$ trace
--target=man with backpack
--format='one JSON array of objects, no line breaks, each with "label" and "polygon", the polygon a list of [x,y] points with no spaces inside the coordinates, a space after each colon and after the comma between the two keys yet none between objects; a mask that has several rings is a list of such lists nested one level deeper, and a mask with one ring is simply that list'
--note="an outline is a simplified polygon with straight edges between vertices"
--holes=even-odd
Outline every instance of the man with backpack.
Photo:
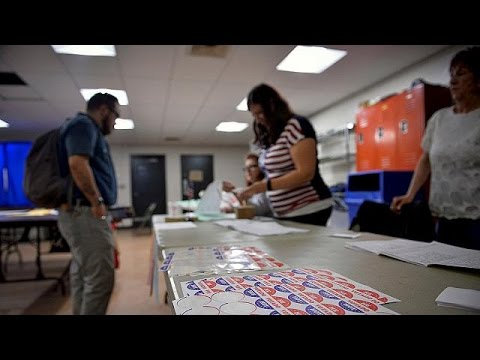
[{"label": "man with backpack", "polygon": [[87,103],[87,112],[78,114],[63,125],[60,131],[58,154],[61,174],[66,177],[70,174],[73,181],[73,188],[68,196],[69,200],[62,204],[59,209],[58,225],[60,230],[70,247],[72,255],[70,274],[73,314],[77,315],[82,314],[97,315],[106,313],[114,283],[114,242],[107,209],[116,202],[117,194],[116,178],[108,144],[104,137],[113,131],[115,121],[119,116],[119,104],[117,98],[107,93],[96,93]]}]

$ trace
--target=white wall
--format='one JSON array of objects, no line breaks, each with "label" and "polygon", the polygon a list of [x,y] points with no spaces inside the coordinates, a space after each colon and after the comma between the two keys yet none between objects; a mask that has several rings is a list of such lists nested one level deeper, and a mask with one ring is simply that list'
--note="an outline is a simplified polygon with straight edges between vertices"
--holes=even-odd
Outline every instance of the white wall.
[{"label": "white wall", "polygon": [[211,147],[157,146],[142,147],[136,146],[121,146],[111,145],[111,151],[112,159],[114,163],[118,184],[118,195],[117,206],[132,206],[131,196],[130,161],[130,155],[164,155],[166,166],[166,189],[167,187],[166,201],[181,200],[181,155],[200,154],[209,155],[213,155],[214,179],[230,180],[235,184],[239,186],[243,186],[244,182],[242,169],[244,165],[244,157],[249,150],[249,146],[241,147]]},{"label": "white wall", "polygon": [[[345,125],[350,122],[355,122],[355,115],[358,104],[366,100],[373,99],[394,93],[398,93],[409,87],[414,80],[418,78],[423,78],[427,83],[440,84],[447,86],[449,81],[449,63],[454,54],[465,47],[465,45],[451,47],[433,56],[422,62],[408,68],[363,91],[343,100],[331,107],[310,117],[310,119],[317,133],[322,133],[334,128]],[[344,162],[332,162],[320,165],[320,171],[327,185],[333,185],[339,182],[346,182],[348,171],[355,171],[355,161],[352,161],[350,167]],[[333,140],[325,145],[318,145],[319,157],[330,156],[334,153],[339,154],[343,152],[346,145],[342,137]],[[350,150],[355,153],[355,147],[354,136],[350,135]]]}]

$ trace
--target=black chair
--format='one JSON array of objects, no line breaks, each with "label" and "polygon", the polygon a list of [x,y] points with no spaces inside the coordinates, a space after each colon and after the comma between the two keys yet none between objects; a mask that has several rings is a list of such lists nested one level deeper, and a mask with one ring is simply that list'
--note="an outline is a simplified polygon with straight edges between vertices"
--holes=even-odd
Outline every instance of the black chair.
[{"label": "black chair", "polygon": [[4,239],[0,242],[0,246],[2,246],[2,241],[5,242],[4,248],[5,254],[3,262],[3,271],[5,274],[8,273],[8,262],[10,255],[15,254],[17,255],[20,266],[23,266],[23,260],[22,255],[18,246],[19,242],[26,238],[28,239],[28,235],[31,227],[25,227],[20,240],[17,238],[17,234],[16,229],[9,228],[5,229],[0,229],[0,238]]},{"label": "black chair", "polygon": [[139,222],[139,225],[134,229],[134,233],[137,235],[141,235],[150,234],[151,230],[151,218],[158,204],[154,202],[149,204],[142,217],[135,217],[134,220],[135,222]]},{"label": "black chair", "polygon": [[430,242],[435,239],[435,231],[434,220],[428,206],[425,202],[416,202],[409,204],[403,206],[399,214],[392,211],[389,204],[365,200],[360,206],[356,216],[352,221],[349,230],[367,232],[414,240]]}]

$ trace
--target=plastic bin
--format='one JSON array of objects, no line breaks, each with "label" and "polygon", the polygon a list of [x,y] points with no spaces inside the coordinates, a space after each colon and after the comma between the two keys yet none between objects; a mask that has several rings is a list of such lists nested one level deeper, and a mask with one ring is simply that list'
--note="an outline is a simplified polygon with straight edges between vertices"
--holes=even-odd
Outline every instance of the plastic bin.
[{"label": "plastic bin", "polygon": [[347,190],[345,194],[345,202],[348,206],[349,218],[350,224],[357,213],[358,209],[365,199],[381,203],[390,203],[393,197],[405,194],[408,189],[413,173],[412,171],[380,171],[368,171],[352,173],[348,174]]}]

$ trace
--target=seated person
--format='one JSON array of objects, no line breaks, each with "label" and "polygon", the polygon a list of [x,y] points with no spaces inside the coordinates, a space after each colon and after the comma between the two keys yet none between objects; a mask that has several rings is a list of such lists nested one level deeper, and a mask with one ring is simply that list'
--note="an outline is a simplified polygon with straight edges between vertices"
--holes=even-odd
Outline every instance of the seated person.
[{"label": "seated person", "polygon": [[[249,186],[255,182],[263,179],[264,175],[259,166],[258,161],[258,155],[252,153],[248,153],[245,158],[244,174],[246,186]],[[233,211],[233,207],[239,206],[240,202],[236,197],[235,192],[241,191],[241,188],[236,188],[231,182],[225,181],[223,183],[223,191],[227,193],[222,196],[222,211]],[[263,216],[272,217],[273,215],[270,205],[270,203],[265,193],[257,193],[248,200],[248,204],[256,206],[256,216]]]}]

